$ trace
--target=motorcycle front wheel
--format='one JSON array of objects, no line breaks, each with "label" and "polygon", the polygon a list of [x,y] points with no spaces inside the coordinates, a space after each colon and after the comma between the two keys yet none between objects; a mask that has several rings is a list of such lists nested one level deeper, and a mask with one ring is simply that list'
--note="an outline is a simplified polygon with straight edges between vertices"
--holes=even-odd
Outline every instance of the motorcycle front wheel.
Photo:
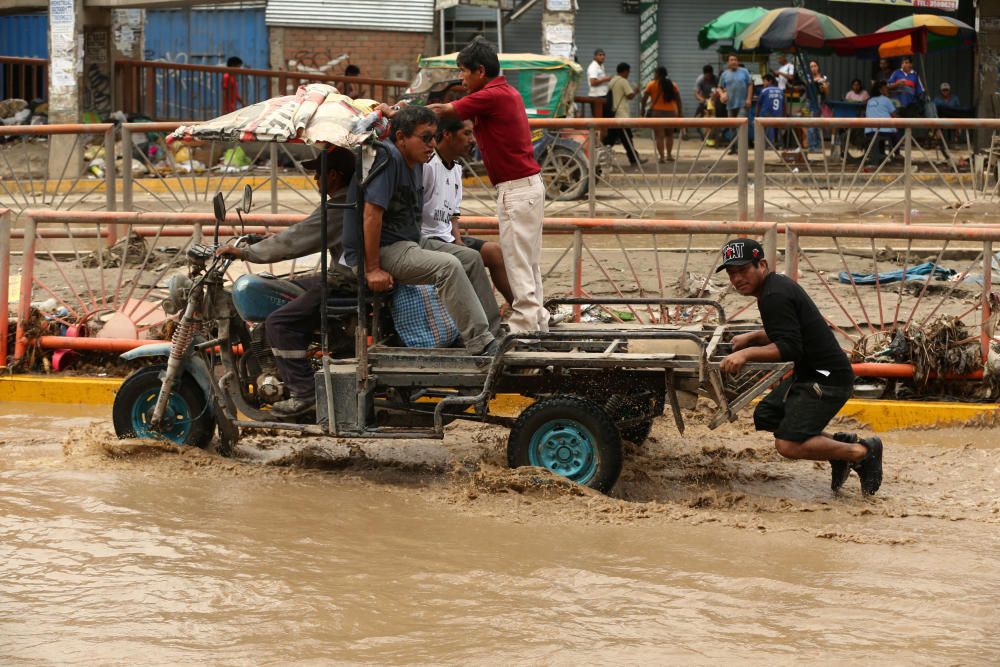
[{"label": "motorcycle front wheel", "polygon": [[203,448],[211,441],[215,428],[215,420],[203,391],[191,375],[184,373],[178,378],[170,395],[161,425],[154,430],[150,422],[162,384],[162,374],[167,366],[160,364],[139,369],[127,377],[116,394],[113,406],[113,421],[116,434],[119,438],[139,438],[170,441],[179,444]]}]

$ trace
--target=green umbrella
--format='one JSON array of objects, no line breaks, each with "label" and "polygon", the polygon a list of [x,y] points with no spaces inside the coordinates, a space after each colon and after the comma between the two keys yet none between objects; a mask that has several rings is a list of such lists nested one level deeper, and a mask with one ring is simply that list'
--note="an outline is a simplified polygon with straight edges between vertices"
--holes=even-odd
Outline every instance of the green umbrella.
[{"label": "green umbrella", "polygon": [[701,49],[706,49],[716,42],[725,40],[730,42],[749,25],[768,12],[763,7],[750,7],[748,8],[732,10],[724,13],[703,26],[698,32],[698,41]]}]

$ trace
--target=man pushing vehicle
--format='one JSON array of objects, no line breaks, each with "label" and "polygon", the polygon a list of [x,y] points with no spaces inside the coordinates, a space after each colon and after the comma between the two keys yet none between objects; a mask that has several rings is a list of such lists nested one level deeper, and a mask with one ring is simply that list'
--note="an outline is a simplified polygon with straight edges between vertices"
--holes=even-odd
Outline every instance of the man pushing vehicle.
[{"label": "man pushing vehicle", "polygon": [[738,373],[747,362],[794,361],[794,373],[770,392],[758,405],[754,412],[755,429],[774,433],[777,451],[786,458],[830,461],[832,468],[831,488],[838,492],[853,470],[859,474],[863,494],[876,494],[882,480],[882,441],[876,437],[861,439],[854,433],[827,434],[824,430],[851,395],[854,377],[851,364],[815,304],[802,287],[786,276],[770,271],[761,245],[753,239],[741,238],[727,242],[722,249],[722,263],[715,271],[726,271],[733,286],[742,295],[756,297],[763,326],[762,330],[737,335],[732,339],[733,351],[721,361],[720,368],[725,373]]}]

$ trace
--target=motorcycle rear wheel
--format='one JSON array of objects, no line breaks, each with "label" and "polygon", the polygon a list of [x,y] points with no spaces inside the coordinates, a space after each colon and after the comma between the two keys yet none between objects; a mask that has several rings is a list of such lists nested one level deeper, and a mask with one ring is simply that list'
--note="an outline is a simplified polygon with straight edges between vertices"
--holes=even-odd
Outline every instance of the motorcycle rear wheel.
[{"label": "motorcycle rear wheel", "polygon": [[140,438],[171,441],[179,444],[204,448],[212,439],[216,423],[203,391],[191,375],[184,373],[177,380],[169,398],[161,428],[153,429],[150,421],[162,384],[161,375],[167,366],[160,364],[142,368],[132,373],[123,383],[116,394],[113,406],[113,421],[116,434],[119,438]]}]

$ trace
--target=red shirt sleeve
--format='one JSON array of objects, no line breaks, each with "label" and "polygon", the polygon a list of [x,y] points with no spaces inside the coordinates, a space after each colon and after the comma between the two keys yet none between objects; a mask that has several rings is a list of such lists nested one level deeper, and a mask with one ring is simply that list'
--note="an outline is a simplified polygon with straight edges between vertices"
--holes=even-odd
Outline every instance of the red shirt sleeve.
[{"label": "red shirt sleeve", "polygon": [[493,91],[485,88],[454,101],[452,104],[455,111],[463,120],[470,120],[476,117],[484,116],[488,116],[493,109]]}]

